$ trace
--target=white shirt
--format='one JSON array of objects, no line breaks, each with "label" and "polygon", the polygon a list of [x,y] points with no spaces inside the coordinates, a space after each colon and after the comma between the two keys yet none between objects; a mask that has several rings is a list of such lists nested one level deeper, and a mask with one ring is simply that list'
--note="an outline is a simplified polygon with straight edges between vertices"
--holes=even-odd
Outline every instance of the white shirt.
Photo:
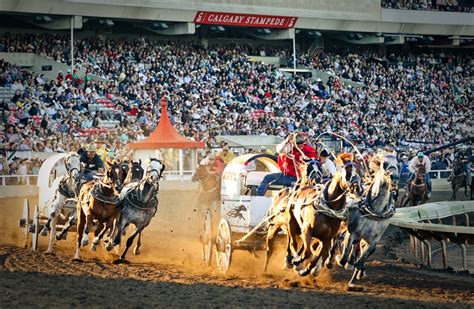
[{"label": "white shirt", "polygon": [[409,166],[409,170],[411,173],[415,173],[416,169],[416,167],[420,164],[424,165],[425,168],[427,173],[431,171],[431,164],[430,159],[426,156],[424,156],[421,162],[419,160],[417,156],[416,156],[410,161]]},{"label": "white shirt", "polygon": [[336,174],[337,170],[335,165],[330,159],[326,158],[325,162],[321,165],[322,172],[324,177],[332,177]]}]

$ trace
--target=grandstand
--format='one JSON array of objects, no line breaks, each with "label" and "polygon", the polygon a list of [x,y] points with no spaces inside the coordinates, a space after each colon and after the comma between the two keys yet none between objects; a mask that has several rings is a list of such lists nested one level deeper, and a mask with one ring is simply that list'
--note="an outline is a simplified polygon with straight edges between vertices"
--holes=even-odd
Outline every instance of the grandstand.
[{"label": "grandstand", "polygon": [[135,1],[133,7],[121,0],[88,1],[84,0],[39,0],[32,3],[25,0],[8,0],[0,2],[0,103],[2,107],[2,132],[0,140],[3,150],[63,151],[74,150],[81,144],[99,140],[115,148],[122,148],[126,143],[143,138],[153,131],[161,114],[159,100],[166,95],[171,120],[180,133],[192,139],[205,141],[208,147],[218,147],[217,136],[238,135],[272,135],[281,138],[294,131],[306,131],[310,138],[326,131],[336,131],[367,149],[393,143],[401,147],[417,148],[438,146],[463,137],[465,130],[472,127],[471,108],[474,86],[472,82],[472,49],[474,45],[474,25],[472,0],[433,6],[431,1],[406,1],[402,7],[391,1],[364,0],[364,5],[353,5],[351,1],[231,1],[225,4],[218,1],[181,1],[177,4],[165,0]]}]

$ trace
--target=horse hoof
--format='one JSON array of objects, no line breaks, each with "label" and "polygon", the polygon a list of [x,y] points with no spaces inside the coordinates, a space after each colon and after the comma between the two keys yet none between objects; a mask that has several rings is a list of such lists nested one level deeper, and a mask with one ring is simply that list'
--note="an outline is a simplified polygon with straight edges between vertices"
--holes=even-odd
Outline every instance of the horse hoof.
[{"label": "horse hoof", "polygon": [[305,268],[303,269],[299,271],[298,270],[298,275],[304,277],[308,275],[309,275],[310,271],[308,268]]},{"label": "horse hoof", "polygon": [[112,262],[114,265],[123,264],[127,264],[127,265],[131,263],[127,260],[119,258],[120,259],[117,259]]},{"label": "horse hoof", "polygon": [[72,261],[75,262],[81,263],[84,262],[81,258],[73,258]]},{"label": "horse hoof", "polygon": [[357,280],[360,280],[366,277],[366,275],[365,270],[360,270],[362,271],[359,271],[356,277]]},{"label": "horse hoof", "polygon": [[114,246],[112,242],[108,242],[106,246],[105,247],[107,251],[111,251],[112,250]]},{"label": "horse hoof", "polygon": [[88,243],[88,239],[84,239],[83,241],[82,239],[81,245],[83,246],[87,246],[89,242]]},{"label": "horse hoof", "polygon": [[363,287],[361,286],[360,286],[353,284],[348,284],[347,291],[351,291],[360,292],[364,291]]},{"label": "horse hoof", "polygon": [[90,251],[97,251],[97,249],[95,244],[92,244],[90,249],[92,250]]},{"label": "horse hoof", "polygon": [[47,255],[54,255],[53,251],[46,251],[42,254]]},{"label": "horse hoof", "polygon": [[349,271],[352,271],[354,268],[354,266],[348,263],[347,262],[344,266],[345,269]]},{"label": "horse hoof", "polygon": [[327,262],[326,261],[325,266],[327,269],[332,269],[333,267],[333,263],[329,262]]},{"label": "horse hoof", "polygon": [[303,260],[299,258],[294,258],[291,262],[291,263],[293,266],[297,266],[303,262]]},{"label": "horse hoof", "polygon": [[140,249],[135,248],[133,251],[134,255],[140,255],[141,251],[140,253]]},{"label": "horse hoof", "polygon": [[48,234],[48,230],[45,228],[43,228],[40,233],[41,236],[47,236]]}]

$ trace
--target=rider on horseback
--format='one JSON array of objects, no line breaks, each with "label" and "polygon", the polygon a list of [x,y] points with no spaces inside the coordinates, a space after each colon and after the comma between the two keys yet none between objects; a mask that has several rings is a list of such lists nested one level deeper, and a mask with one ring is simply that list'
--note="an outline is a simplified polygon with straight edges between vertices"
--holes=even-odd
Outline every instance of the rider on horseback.
[{"label": "rider on horseback", "polygon": [[86,149],[82,148],[77,151],[80,156],[80,161],[84,166],[84,172],[83,174],[86,181],[92,180],[94,175],[99,172],[103,172],[104,168],[104,164],[100,157],[96,153],[97,149],[94,144],[90,144]]},{"label": "rider on horseback", "polygon": [[425,154],[421,151],[417,153],[417,156],[412,159],[409,164],[409,169],[411,173],[411,175],[408,181],[408,186],[410,186],[411,181],[414,179],[416,170],[421,166],[424,166],[425,170],[425,181],[427,186],[428,192],[428,198],[430,198],[432,190],[432,187],[429,175],[429,173],[431,170],[431,162],[427,155],[423,155]]},{"label": "rider on horseback", "polygon": [[[463,168],[464,172],[466,175],[466,180],[467,186],[470,186],[472,181],[472,176],[471,167],[473,159],[472,154],[472,150],[473,149],[469,148],[465,150],[466,151],[461,150],[456,153],[456,158],[460,163]],[[454,177],[454,169],[448,179],[448,182],[452,181],[453,175]]]},{"label": "rider on horseback", "polygon": [[276,146],[276,150],[278,154],[278,162],[281,172],[269,174],[265,176],[257,189],[257,195],[264,196],[270,184],[279,185],[290,187],[301,178],[300,171],[300,165],[306,161],[317,158],[317,154],[314,148],[306,144],[305,137],[297,132],[289,135],[283,142]]}]

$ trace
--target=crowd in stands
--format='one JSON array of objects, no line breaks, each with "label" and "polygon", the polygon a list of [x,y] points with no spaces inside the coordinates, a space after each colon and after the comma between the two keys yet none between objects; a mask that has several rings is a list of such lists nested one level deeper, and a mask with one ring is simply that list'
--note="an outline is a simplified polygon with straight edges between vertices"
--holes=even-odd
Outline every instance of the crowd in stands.
[{"label": "crowd in stands", "polygon": [[[246,57],[248,52],[288,57],[290,52],[269,47],[254,49],[236,46],[204,48],[193,44],[173,42],[153,42],[146,39],[111,39],[89,38],[76,41],[75,61],[78,69],[86,72],[86,76],[80,79],[77,72],[61,72],[55,79],[49,79],[40,73],[30,72],[0,59],[0,86],[9,87],[15,91],[13,99],[1,102],[0,148],[51,152],[77,150],[81,144],[96,141],[104,142],[112,149],[119,149],[129,142],[142,139],[153,130],[161,114],[159,101],[162,96],[167,96],[169,114],[172,122],[182,134],[192,139],[205,141],[208,147],[216,147],[216,135],[276,135],[285,138],[289,132],[304,131],[312,138],[326,131],[338,132],[366,147],[373,147],[393,143],[404,146],[420,141],[436,145],[450,142],[462,136],[462,127],[470,124],[470,104],[473,100],[472,68],[470,55],[446,53],[421,53],[380,57],[370,53],[325,52],[312,57],[301,55],[298,63],[333,74],[327,82],[301,77],[286,76],[274,66],[251,61]],[[0,47],[7,51],[31,51],[67,64],[69,51],[67,41],[62,37],[46,34],[29,35],[17,34],[0,37]],[[361,83],[358,87],[343,84],[343,78]],[[92,80],[91,74],[103,77],[108,81]],[[102,128],[104,122],[112,123],[112,129]]]},{"label": "crowd in stands", "polygon": [[[36,184],[36,178],[30,178],[25,175],[39,175],[38,174],[39,170],[43,161],[43,160],[36,158],[31,159],[14,157],[11,161],[7,160],[6,156],[0,155],[0,175],[18,175],[21,177],[13,177],[2,179],[0,181],[0,185],[5,185],[28,184]],[[24,175],[23,177],[20,176]]]},{"label": "crowd in stands", "polygon": [[451,12],[474,12],[474,1],[470,0],[382,0],[382,7],[386,8],[395,9],[422,10],[448,11]]}]

